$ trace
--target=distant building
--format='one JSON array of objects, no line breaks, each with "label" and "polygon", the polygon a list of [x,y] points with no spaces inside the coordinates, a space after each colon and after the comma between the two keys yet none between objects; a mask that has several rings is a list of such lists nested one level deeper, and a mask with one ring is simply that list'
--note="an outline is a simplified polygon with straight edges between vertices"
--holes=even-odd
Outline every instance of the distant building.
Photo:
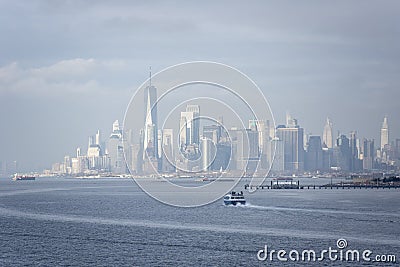
[{"label": "distant building", "polygon": [[352,131],[350,134],[350,144],[349,142],[350,150],[350,171],[358,171],[362,170],[362,162],[359,158],[359,151],[358,146],[359,140],[357,139],[357,135],[356,131]]},{"label": "distant building", "polygon": [[375,152],[374,144],[374,140],[364,139],[363,144],[363,169],[366,170],[372,170],[374,167],[374,150]]},{"label": "distant building", "polygon": [[395,148],[395,159],[399,160],[400,158],[400,139],[396,139],[395,142],[395,146],[394,144]]},{"label": "distant building", "polygon": [[231,156],[231,144],[227,142],[221,142],[216,145],[216,153],[214,161],[212,162],[211,169],[214,170],[226,170],[228,167],[230,162]]},{"label": "distant building", "polygon": [[285,171],[290,171],[299,172],[304,171],[304,151],[303,138],[304,130],[297,125],[297,120],[293,119],[288,115],[286,126],[281,125],[277,127],[276,132],[276,136],[283,142],[284,152],[284,167]]},{"label": "distant building", "polygon": [[337,139],[336,142],[336,146],[333,151],[334,155],[333,154],[334,159],[333,166],[331,167],[336,167],[341,170],[344,171],[350,171],[351,169],[351,159],[350,142],[348,138],[344,135],[340,135]]},{"label": "distant building", "polygon": [[14,174],[19,172],[19,165],[17,161],[7,161],[1,162],[0,160],[0,177],[2,176],[6,176]]},{"label": "distant building", "polygon": [[384,118],[381,129],[381,147],[380,145],[381,150],[384,150],[386,145],[387,147],[389,144],[389,130],[387,117],[384,117]]},{"label": "distant building", "polygon": [[110,168],[111,172],[115,174],[119,174],[126,173],[126,167],[123,153],[122,136],[122,131],[120,128],[119,122],[117,119],[113,124],[113,130],[110,136],[108,141],[107,148],[108,155],[110,159]]},{"label": "distant building", "polygon": [[180,139],[181,147],[195,144],[199,145],[200,135],[200,107],[197,105],[187,105],[186,110],[187,111],[181,112],[180,125]]},{"label": "distant building", "polygon": [[323,152],[321,142],[321,137],[319,136],[310,136],[308,142],[307,151],[305,159],[305,169],[308,171],[319,171],[323,170]]},{"label": "distant building", "polygon": [[272,158],[273,155],[271,155],[273,152],[271,148],[271,141],[272,137],[270,135],[270,128],[269,121],[259,120],[249,120],[249,129],[253,131],[257,131],[258,133],[258,140],[260,156],[260,161],[259,168],[265,169],[269,169]]},{"label": "distant building", "polygon": [[222,134],[222,129],[223,127],[219,125],[206,125],[204,126],[203,127],[203,137],[207,138],[211,140],[216,144],[220,142]]},{"label": "distant building", "polygon": [[327,118],[326,124],[325,124],[323,132],[323,145],[324,143],[327,148],[332,148],[334,147],[333,142],[333,125],[329,118]]},{"label": "distant building", "polygon": [[203,137],[200,142],[201,162],[201,170],[203,171],[207,171],[211,170],[211,166],[215,158],[216,152],[216,148],[215,143],[212,142],[212,140],[207,138]]},{"label": "distant building", "polygon": [[130,161],[130,168],[131,174],[137,175],[138,174],[141,172],[142,168],[143,167],[139,165],[142,163],[141,157],[142,157],[140,148],[140,144],[136,144],[131,144],[129,145],[130,147],[129,153],[130,157],[126,159],[128,161],[128,165]]},{"label": "distant building", "polygon": [[162,161],[162,171],[165,172],[174,172],[175,170],[175,164],[174,145],[173,133],[173,129],[163,129],[162,132],[162,153],[161,157]]},{"label": "distant building", "polygon": [[271,170],[275,172],[283,172],[284,170],[284,146],[284,142],[277,137],[276,137],[271,140],[271,146],[275,148],[275,153],[274,158],[272,164]]},{"label": "distant building", "polygon": [[334,159],[333,158],[333,149],[330,149],[325,146],[322,149],[322,169],[325,171],[330,171],[333,166]]},{"label": "distant building", "polygon": [[157,91],[156,87],[151,84],[151,77],[150,79],[150,83],[145,89],[144,101],[145,105],[144,121],[143,144],[143,159],[145,160],[146,158],[157,159],[158,157],[158,129],[157,106]]},{"label": "distant building", "polygon": [[161,164],[159,160],[159,137],[158,124],[157,101],[157,88],[151,84],[151,71],[150,74],[149,85],[145,88],[144,93],[144,101],[145,105],[144,114],[144,126],[140,134],[140,146],[139,153],[141,153],[141,157],[137,159],[138,169],[137,167],[137,172],[141,174],[157,174]]},{"label": "distant building", "polygon": [[255,172],[259,162],[259,146],[258,142],[259,140],[257,131],[253,131],[249,129],[240,129],[242,130],[234,129],[229,130],[229,134],[232,140],[232,150],[231,169],[245,171],[249,173]]},{"label": "distant building", "polygon": [[[89,139],[87,154],[88,162],[88,168],[91,170],[101,170],[103,166],[102,157],[102,150],[100,144],[101,140],[100,139],[100,131],[98,130],[95,136],[90,136]],[[75,161],[74,159],[75,165],[77,168],[79,165],[78,163],[79,161],[77,157]],[[78,172],[78,169],[73,170]]]},{"label": "distant building", "polygon": [[64,161],[63,168],[64,166],[63,173],[67,174],[71,174],[72,172],[72,164],[70,156],[66,155],[64,158]]}]

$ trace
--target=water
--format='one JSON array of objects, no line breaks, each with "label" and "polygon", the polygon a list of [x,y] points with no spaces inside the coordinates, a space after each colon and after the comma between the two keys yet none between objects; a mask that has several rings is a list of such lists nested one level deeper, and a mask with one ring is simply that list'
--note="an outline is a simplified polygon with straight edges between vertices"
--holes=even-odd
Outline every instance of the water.
[{"label": "water", "polygon": [[[151,198],[141,191],[131,179],[118,179],[85,180],[62,178],[40,178],[35,181],[14,182],[7,179],[0,179],[0,266],[52,266],[57,265],[90,266],[189,266],[248,266],[261,265],[294,266],[293,262],[282,263],[277,260],[263,262],[257,261],[257,252],[266,245],[273,249],[297,250],[312,249],[319,251],[331,247],[336,248],[336,239],[346,238],[350,249],[370,249],[376,254],[395,254],[400,258],[400,191],[391,189],[323,190],[262,190],[245,196],[250,204],[244,206],[228,207],[223,205],[222,200],[199,208],[181,208],[168,206]],[[314,265],[339,266],[358,266],[362,263],[334,262],[325,260]],[[196,182],[182,181],[192,186]],[[380,266],[392,266],[381,262]],[[377,264],[363,263],[366,266]],[[242,183],[238,189],[243,190]]]}]

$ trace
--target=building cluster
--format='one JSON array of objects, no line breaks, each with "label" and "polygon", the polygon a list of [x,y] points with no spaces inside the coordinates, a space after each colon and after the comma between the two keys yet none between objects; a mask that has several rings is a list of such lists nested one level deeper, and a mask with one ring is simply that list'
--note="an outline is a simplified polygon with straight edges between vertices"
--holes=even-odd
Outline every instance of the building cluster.
[{"label": "building cluster", "polygon": [[140,130],[139,137],[135,137],[134,130],[121,128],[118,121],[114,121],[111,133],[106,141],[101,140],[100,131],[90,137],[86,155],[78,148],[75,157],[66,156],[63,162],[53,164],[50,174],[71,175],[107,173],[112,175],[127,174],[148,176],[160,173],[170,174],[183,173],[188,174],[221,171],[235,174],[235,172],[256,173],[262,170],[270,170],[276,174],[295,174],[337,172],[369,172],[373,170],[397,171],[399,166],[400,150],[400,139],[390,142],[388,121],[385,116],[382,124],[380,146],[376,147],[375,140],[358,137],[355,131],[348,135],[340,134],[334,137],[333,124],[328,117],[322,135],[307,135],[296,119],[287,114],[285,124],[275,127],[267,120],[250,119],[246,129],[226,128],[222,117],[211,123],[201,122],[200,105],[190,104],[180,114],[180,118],[176,120],[179,129],[174,140],[174,129],[158,129],[157,98],[157,88],[151,84],[145,88],[144,100],[145,106],[143,121],[143,126]]},{"label": "building cluster", "polygon": [[62,162],[53,163],[51,170],[45,170],[48,174],[57,175],[74,175],[91,174],[108,173],[121,174],[126,172],[126,166],[123,153],[122,132],[118,120],[113,123],[111,134],[106,142],[102,141],[99,129],[94,136],[90,136],[89,139],[86,155],[83,154],[81,148],[76,148],[76,157],[66,156]]},{"label": "building cluster", "polygon": [[132,142],[129,146],[128,155],[128,165],[131,173],[139,175],[180,172],[184,173],[218,171],[243,171],[251,173],[269,169],[278,174],[286,173],[299,174],[307,172],[312,173],[340,171],[345,172],[368,172],[373,170],[394,171],[398,169],[400,154],[400,138],[390,143],[388,121],[385,116],[381,130],[381,145],[376,149],[374,140],[358,137],[355,130],[348,135],[342,134],[334,135],[333,124],[328,117],[322,136],[316,135],[307,135],[296,119],[288,114],[286,118],[286,124],[274,128],[268,120],[249,120],[247,129],[231,128],[226,128],[221,117],[212,124],[205,124],[201,119],[199,105],[190,104],[180,112],[178,137],[175,141],[173,129],[158,130],[157,113],[157,89],[150,84],[145,90],[145,111],[144,122],[139,143]]},{"label": "building cluster", "polygon": [[349,135],[339,134],[335,137],[333,134],[333,124],[328,117],[324,128],[322,137],[317,135],[306,135],[303,128],[299,126],[296,120],[287,115],[286,125],[278,125],[276,129],[276,135],[273,139],[276,143],[276,155],[272,170],[278,172],[291,172],[295,173],[308,172],[328,172],[332,171],[353,172],[360,172],[376,170],[385,171],[396,171],[399,166],[400,150],[400,139],[396,139],[395,142],[389,142],[389,130],[387,117],[384,118],[381,130],[381,140],[380,147],[376,148],[374,139],[359,138],[356,131],[352,131]]},{"label": "building cluster", "polygon": [[18,162],[16,161],[0,161],[0,177],[12,175],[11,174],[17,173],[18,169]]}]

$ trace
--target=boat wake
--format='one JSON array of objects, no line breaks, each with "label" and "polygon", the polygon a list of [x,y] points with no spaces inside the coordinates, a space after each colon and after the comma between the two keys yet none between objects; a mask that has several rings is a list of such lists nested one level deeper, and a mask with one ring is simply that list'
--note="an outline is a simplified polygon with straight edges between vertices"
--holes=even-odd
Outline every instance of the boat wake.
[{"label": "boat wake", "polygon": [[259,210],[274,211],[284,211],[308,213],[313,213],[334,214],[357,215],[375,216],[382,217],[382,216],[389,217],[393,217],[400,218],[400,214],[392,213],[387,213],[367,211],[358,211],[344,210],[322,209],[314,209],[304,208],[288,207],[266,206],[254,205],[250,203],[246,203],[245,205],[239,205],[236,207],[255,209]]},{"label": "boat wake", "polygon": [[[142,220],[104,218],[75,215],[49,214],[26,212],[0,207],[0,216],[7,217],[21,218],[34,220],[60,222],[77,223],[83,223],[107,225],[150,228],[163,229],[197,231],[201,232],[205,231],[221,233],[259,235],[300,238],[315,239],[322,240],[337,239],[337,234],[331,233],[302,230],[293,230],[269,227],[257,228],[252,228],[248,227],[238,228],[226,227],[226,225],[182,224],[178,224],[175,222],[158,222]],[[361,242],[374,244],[378,243],[383,244],[400,246],[400,241],[396,239],[364,238],[365,237],[348,236],[348,240],[353,240]],[[236,207],[253,208],[256,206],[249,204],[239,205]]]}]

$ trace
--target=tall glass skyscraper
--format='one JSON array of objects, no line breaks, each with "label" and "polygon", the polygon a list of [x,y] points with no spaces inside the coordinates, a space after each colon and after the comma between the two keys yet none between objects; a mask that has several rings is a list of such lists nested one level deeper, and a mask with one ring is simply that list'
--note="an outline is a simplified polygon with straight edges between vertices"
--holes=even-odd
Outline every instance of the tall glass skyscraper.
[{"label": "tall glass skyscraper", "polygon": [[157,109],[157,91],[156,87],[151,84],[151,77],[149,85],[146,87],[144,96],[145,110],[144,125],[143,148],[143,159],[150,158],[158,158],[158,132]]}]

